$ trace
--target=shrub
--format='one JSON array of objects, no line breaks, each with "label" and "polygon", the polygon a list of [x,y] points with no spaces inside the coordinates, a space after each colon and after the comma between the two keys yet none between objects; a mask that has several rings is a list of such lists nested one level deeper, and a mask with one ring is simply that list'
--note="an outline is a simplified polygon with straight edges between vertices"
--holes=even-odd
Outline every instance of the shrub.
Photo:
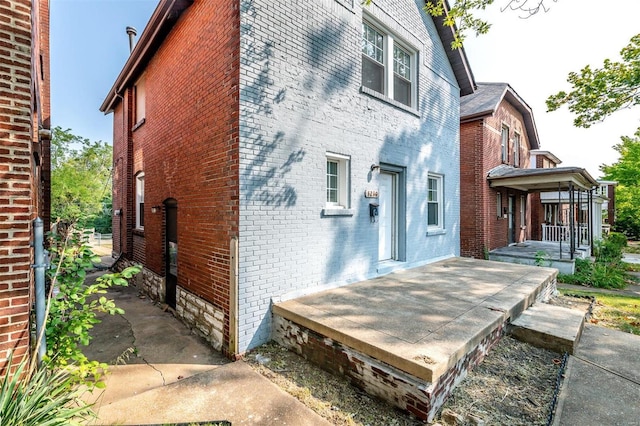
[{"label": "shrub", "polygon": [[85,384],[90,388],[94,386],[104,387],[104,383],[99,380],[106,369],[107,364],[89,360],[81,350],[81,345],[88,346],[91,337],[88,331],[101,321],[97,319],[97,313],[120,314],[125,313],[111,300],[102,295],[113,285],[124,286],[128,284],[127,280],[140,271],[139,267],[130,267],[117,274],[104,274],[92,283],[85,282],[87,270],[100,260],[84,242],[81,234],[70,227],[63,235],[50,233],[50,249],[52,262],[56,269],[49,270],[50,288],[49,313],[47,317],[46,332],[47,343],[46,362],[50,367],[65,369],[76,382]]}]

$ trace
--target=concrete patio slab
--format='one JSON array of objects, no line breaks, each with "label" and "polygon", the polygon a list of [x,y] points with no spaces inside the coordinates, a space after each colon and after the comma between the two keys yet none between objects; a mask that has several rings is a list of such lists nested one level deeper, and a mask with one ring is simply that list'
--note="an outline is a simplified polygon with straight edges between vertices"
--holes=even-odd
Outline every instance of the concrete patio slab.
[{"label": "concrete patio slab", "polygon": [[385,276],[274,304],[273,338],[279,343],[294,350],[331,371],[348,375],[352,381],[371,393],[382,397],[422,418],[431,419],[448,394],[473,366],[478,364],[501,335],[505,324],[535,302],[550,296],[555,289],[557,270],[553,269],[464,258],[452,258],[421,267],[392,273]]},{"label": "concrete patio slab", "polygon": [[[555,279],[557,272],[553,269],[461,258],[454,258],[407,271],[403,271],[366,281],[279,303],[274,306],[274,313],[287,319],[377,358],[384,362],[402,369],[421,379],[432,382],[458,360],[458,355],[486,335],[487,330],[519,313],[534,301],[543,284]],[[435,362],[428,364],[412,359],[416,357],[428,358]]]}]

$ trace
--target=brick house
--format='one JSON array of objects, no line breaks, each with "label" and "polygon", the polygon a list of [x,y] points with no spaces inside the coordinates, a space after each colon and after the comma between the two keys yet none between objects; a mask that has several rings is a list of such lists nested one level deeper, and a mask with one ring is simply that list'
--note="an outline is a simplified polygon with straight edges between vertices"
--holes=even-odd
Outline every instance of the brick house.
[{"label": "brick house", "polygon": [[478,83],[474,93],[461,98],[460,112],[461,152],[460,156],[461,178],[461,198],[463,202],[461,208],[461,255],[482,259],[491,250],[530,238],[530,218],[527,212],[529,203],[527,190],[503,187],[493,188],[488,178],[490,173],[499,169],[529,169],[530,151],[539,147],[539,141],[532,110],[508,83]]},{"label": "brick house", "polygon": [[232,357],[271,339],[271,302],[323,290],[459,254],[459,96],[471,93],[475,84],[463,50],[450,50],[451,30],[427,15],[418,3],[381,0],[367,7],[354,0],[288,1],[161,0],[100,109],[114,116],[113,249],[121,264],[136,262],[145,266],[138,282],[152,296],[174,307],[178,316],[202,333],[214,347]]},{"label": "brick house", "polygon": [[0,376],[4,375],[8,355],[13,352],[15,363],[30,354],[30,315],[33,298],[33,256],[30,244],[32,237],[32,222],[38,215],[45,221],[45,228],[49,226],[50,150],[50,88],[49,65],[49,0],[17,0],[0,3],[0,91],[0,366]]}]

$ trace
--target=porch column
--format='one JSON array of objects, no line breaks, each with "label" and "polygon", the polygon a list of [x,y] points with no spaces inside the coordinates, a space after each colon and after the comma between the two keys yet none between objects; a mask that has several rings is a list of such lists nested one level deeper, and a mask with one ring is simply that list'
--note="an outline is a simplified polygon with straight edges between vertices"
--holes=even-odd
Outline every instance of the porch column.
[{"label": "porch column", "polygon": [[570,259],[574,260],[575,242],[575,197],[573,183],[570,183],[569,188],[569,200],[570,206],[569,210],[570,244]]}]

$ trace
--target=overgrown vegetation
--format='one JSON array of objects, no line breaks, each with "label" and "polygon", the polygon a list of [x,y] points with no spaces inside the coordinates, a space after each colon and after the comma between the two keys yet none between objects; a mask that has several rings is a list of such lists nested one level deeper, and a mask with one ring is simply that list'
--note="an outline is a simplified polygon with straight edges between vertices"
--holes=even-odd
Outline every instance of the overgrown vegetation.
[{"label": "overgrown vegetation", "polygon": [[125,313],[116,306],[114,301],[103,296],[111,286],[127,286],[127,280],[140,271],[138,267],[130,267],[119,273],[104,274],[92,282],[86,282],[87,270],[100,261],[85,243],[81,233],[71,228],[63,235],[50,233],[50,248],[52,263],[57,267],[49,271],[52,294],[49,303],[49,314],[46,328],[47,346],[47,362],[51,367],[66,369],[76,382],[92,386],[103,387],[104,383],[100,379],[108,364],[86,358],[80,347],[89,344],[91,337],[88,331],[101,321],[97,318],[98,311],[112,315]]},{"label": "overgrown vegetation", "polygon": [[617,329],[631,334],[640,335],[640,298],[623,295],[618,295],[604,294],[585,291],[561,290],[562,294],[582,297],[586,296],[595,298],[596,302],[595,308],[592,315],[591,322],[607,327]]},{"label": "overgrown vegetation", "polygon": [[600,288],[624,288],[632,278],[627,272],[626,266],[622,261],[623,249],[627,244],[626,238],[623,234],[615,233],[610,233],[608,237],[596,243],[594,251],[595,261],[593,262],[588,259],[576,259],[575,267],[576,269],[574,275],[562,274],[558,276],[558,281],[569,284],[574,284],[587,285]]},{"label": "overgrown vegetation", "polygon": [[[50,251],[52,255],[52,269],[48,272],[49,286],[45,327],[47,342],[47,350],[43,365],[38,368],[35,354],[30,363],[26,357],[16,366],[15,374],[8,374],[0,380],[0,425],[5,426],[49,425],[53,426],[84,424],[94,415],[90,404],[86,404],[80,397],[84,389],[105,386],[100,380],[108,365],[89,360],[82,352],[81,346],[89,343],[90,337],[87,331],[100,321],[96,317],[97,312],[123,313],[112,301],[100,295],[106,293],[106,289],[114,285],[127,285],[127,280],[140,270],[136,267],[128,268],[120,273],[103,275],[94,282],[85,282],[88,270],[99,260],[84,243],[82,235],[70,228],[64,235],[50,234]],[[7,370],[11,372],[11,364]]]}]

